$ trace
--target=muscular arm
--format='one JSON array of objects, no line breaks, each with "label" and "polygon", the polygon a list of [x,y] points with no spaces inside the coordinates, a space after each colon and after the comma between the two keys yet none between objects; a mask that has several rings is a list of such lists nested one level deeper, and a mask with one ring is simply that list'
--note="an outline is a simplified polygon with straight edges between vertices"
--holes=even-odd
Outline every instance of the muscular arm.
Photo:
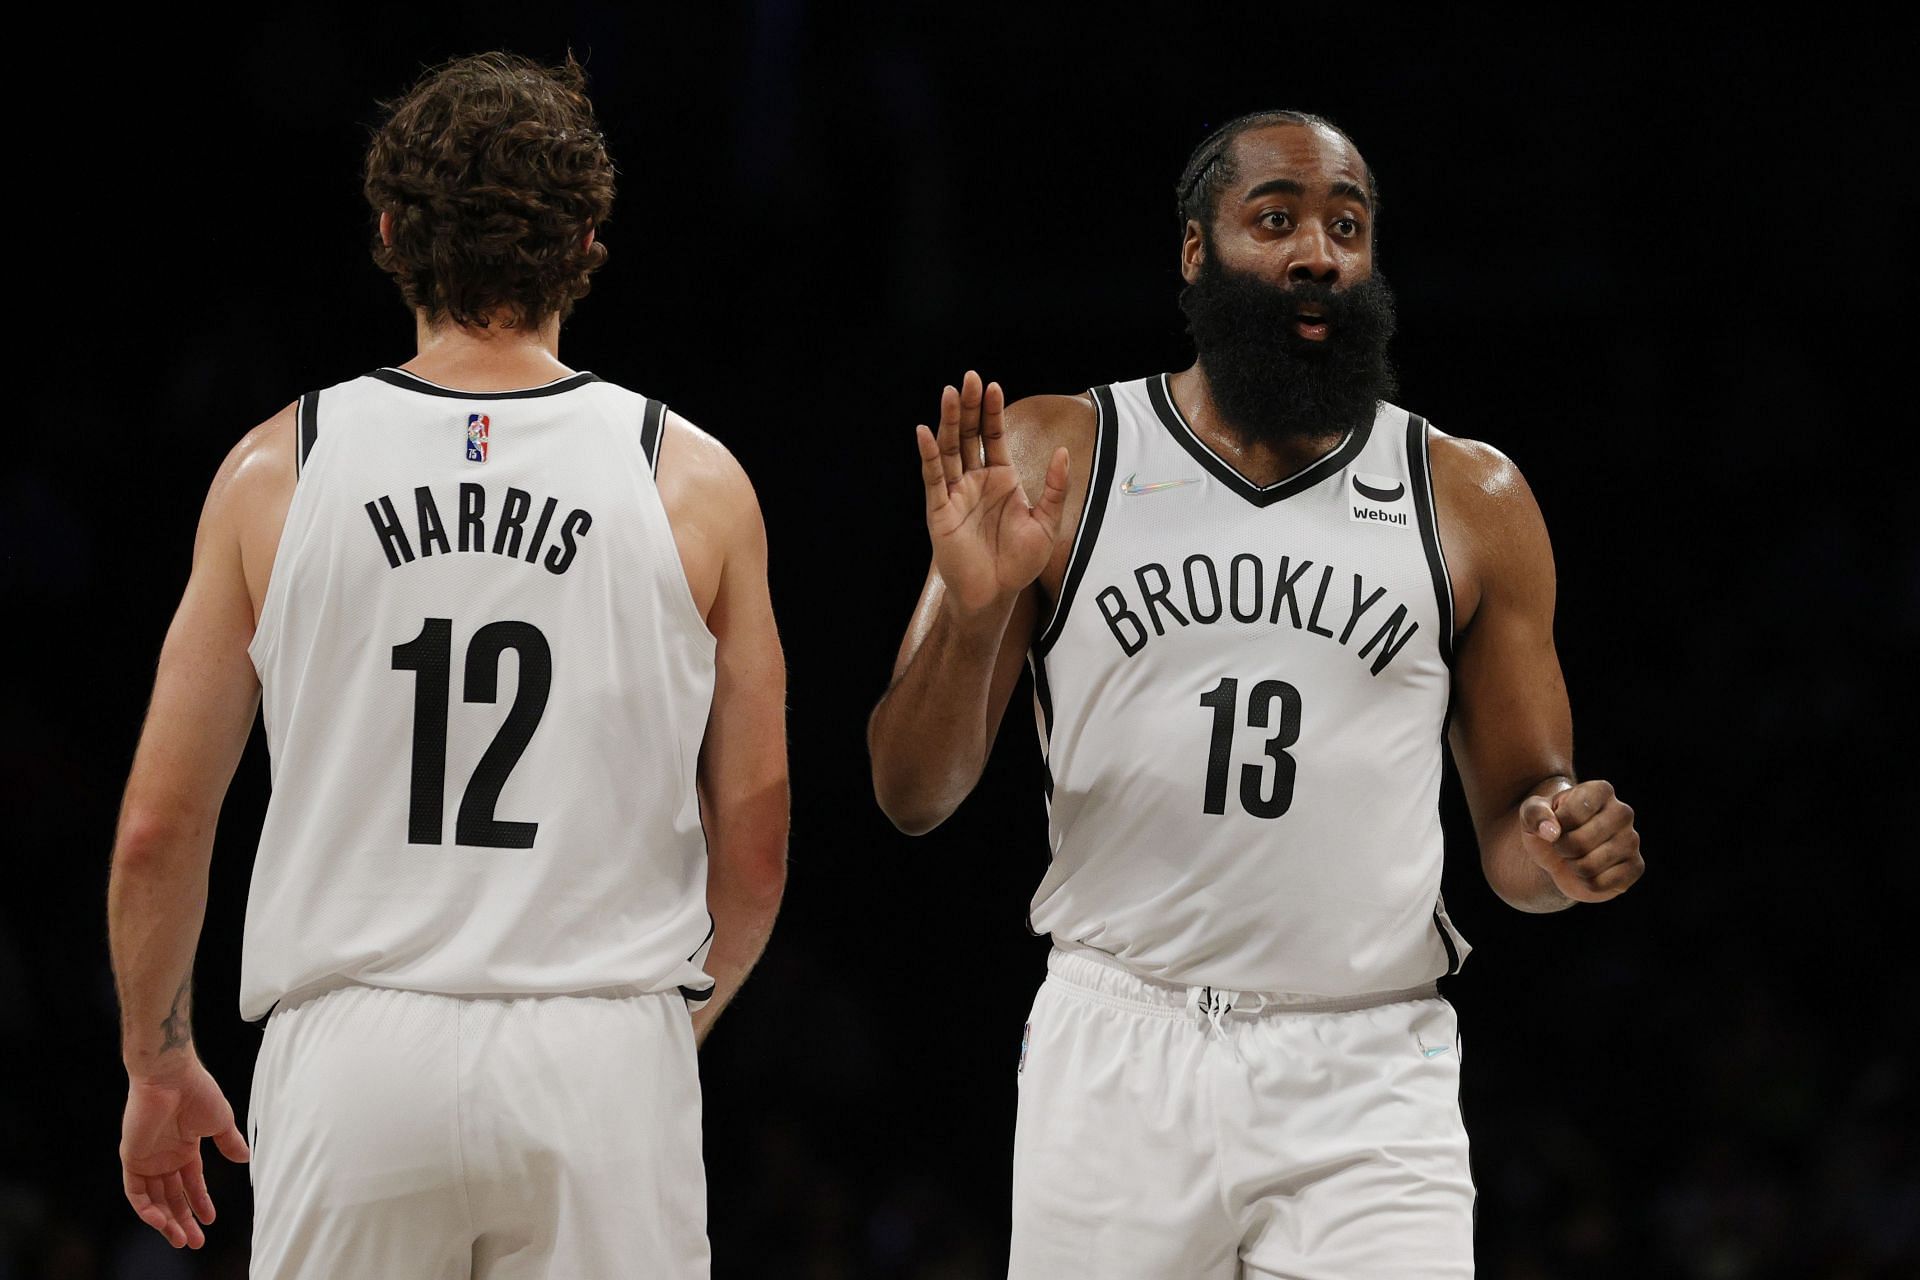
[{"label": "muscular arm", "polygon": [[697,769],[697,784],[709,855],[708,905],[715,927],[705,968],[716,981],[712,998],[692,1016],[699,1041],[746,979],[769,939],[785,886],[789,806],[785,719],[785,669],[768,590],[766,533],[758,502],[743,470],[720,444],[675,415],[668,416],[660,470],[662,492],[695,596],[716,641],[715,691]]},{"label": "muscular arm", "polygon": [[1617,800],[1607,782],[1576,783],[1573,770],[1571,712],[1553,638],[1556,573],[1548,537],[1537,503],[1517,468],[1496,450],[1473,442],[1437,436],[1432,451],[1437,504],[1449,564],[1454,566],[1457,615],[1461,620],[1456,657],[1454,715],[1449,737],[1477,832],[1484,874],[1497,895],[1516,908],[1528,912],[1557,912],[1579,901],[1602,901],[1622,891],[1639,876],[1638,837],[1632,828],[1632,811]]},{"label": "muscular arm", "polygon": [[[943,578],[937,552],[895,662],[890,685],[869,718],[868,739],[876,799],[895,825],[907,834],[922,834],[946,820],[972,790],[982,772],[1037,626],[1071,549],[1071,533],[1084,501],[1095,416],[1090,403],[1077,397],[1037,395],[1006,407],[1003,426],[1006,463],[1030,507],[1038,509],[1047,493],[1050,472],[1065,488],[1060,533],[1038,582],[999,595],[977,608],[962,604]],[[1053,470],[1060,447],[1068,449],[1064,474]]]},{"label": "muscular arm", "polygon": [[155,685],[119,814],[108,891],[109,940],[121,1005],[123,1058],[131,1077],[148,1077],[191,1059],[190,968],[202,924],[215,824],[257,709],[260,688],[247,651],[255,625],[254,595],[249,586],[249,561],[260,541],[251,531],[276,509],[282,518],[293,480],[292,451],[293,410],[289,409],[245,437],[224,462],[209,491],[196,536],[189,581],[162,648]]},{"label": "muscular arm", "polygon": [[199,1247],[215,1214],[201,1163],[200,1139],[211,1136],[226,1157],[243,1162],[249,1154],[229,1104],[196,1056],[191,1035],[191,969],[203,920],[214,833],[222,803],[258,707],[259,687],[247,651],[294,480],[292,408],[246,436],[228,457],[212,484],[197,531],[189,582],[163,645],[154,690],[118,818],[108,891],[109,942],[121,1009],[122,1051],[130,1082],[120,1147],[125,1195],[138,1215],[176,1246]]}]

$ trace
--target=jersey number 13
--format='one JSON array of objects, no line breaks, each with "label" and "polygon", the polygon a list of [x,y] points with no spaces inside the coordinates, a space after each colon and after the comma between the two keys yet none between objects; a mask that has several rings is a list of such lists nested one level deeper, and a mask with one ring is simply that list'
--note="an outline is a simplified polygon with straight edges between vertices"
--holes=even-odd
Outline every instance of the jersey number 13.
[{"label": "jersey number 13", "polygon": [[[1301,701],[1298,689],[1282,680],[1264,680],[1255,684],[1248,695],[1246,713],[1249,727],[1275,729],[1263,747],[1271,768],[1271,788],[1263,789],[1263,766],[1245,763],[1240,770],[1239,800],[1242,808],[1255,817],[1270,819],[1284,815],[1291,806],[1297,771],[1296,760],[1285,751],[1297,742],[1301,726]],[[1201,696],[1199,704],[1214,711],[1203,808],[1208,814],[1225,814],[1234,731],[1238,721],[1239,680],[1223,677],[1215,687]]]}]

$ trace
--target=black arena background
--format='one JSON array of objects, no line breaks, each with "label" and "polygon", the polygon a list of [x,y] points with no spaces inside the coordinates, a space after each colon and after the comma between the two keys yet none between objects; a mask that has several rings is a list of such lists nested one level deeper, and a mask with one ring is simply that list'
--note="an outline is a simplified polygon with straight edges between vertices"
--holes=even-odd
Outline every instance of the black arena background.
[{"label": "black arena background", "polygon": [[[980,789],[949,823],[920,841],[897,836],[870,799],[863,732],[926,565],[912,429],[969,366],[1020,394],[1069,391],[1185,365],[1172,186],[1189,149],[1218,121],[1273,104],[1330,114],[1355,136],[1382,183],[1379,254],[1399,293],[1401,404],[1510,453],[1533,484],[1553,535],[1560,580],[1558,631],[1583,775],[1610,778],[1637,810],[1650,872],[1622,901],[1538,919],[1502,907],[1480,877],[1458,789],[1449,783],[1447,903],[1476,953],[1445,989],[1461,1011],[1484,1277],[1894,1277],[1920,1265],[1913,942],[1912,661],[1920,642],[1920,539],[1902,501],[1914,268],[1911,70],[1885,32],[1826,42],[1790,28],[1465,23],[1359,11],[1291,21],[1223,7],[1135,22],[1109,10],[869,8],[774,0],[750,6],[464,6],[452,27],[421,11],[284,9],[234,26],[173,17],[22,46],[12,154],[14,311],[31,336],[8,385],[0,524],[12,660],[4,703],[8,887],[0,899],[0,1276],[241,1276],[251,1208],[244,1174],[211,1160],[218,1218],[203,1254],[174,1257],[123,1203],[115,1154],[123,1095],[103,899],[116,804],[208,481],[235,438],[304,392],[411,355],[412,323],[369,256],[357,171],[375,104],[443,57],[501,46],[546,59],[577,51],[621,174],[608,263],[562,336],[562,359],[664,399],[731,446],[756,482],[771,528],[773,589],[790,661],[794,811],[790,892],[771,947],[702,1056],[715,1275],[964,1279],[1003,1274],[1016,1060],[1046,945],[1024,933],[1025,902],[1046,860],[1040,765],[1022,687]],[[234,1013],[242,909],[268,778],[258,731],[224,809],[196,979],[199,1052],[241,1108],[260,1031]]]}]

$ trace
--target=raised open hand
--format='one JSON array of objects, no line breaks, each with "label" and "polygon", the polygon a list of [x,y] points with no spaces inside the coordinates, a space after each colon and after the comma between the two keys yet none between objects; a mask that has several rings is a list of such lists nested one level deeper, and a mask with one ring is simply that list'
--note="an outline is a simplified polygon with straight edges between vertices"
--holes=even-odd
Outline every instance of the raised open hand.
[{"label": "raised open hand", "polygon": [[983,612],[1007,601],[1034,581],[1046,566],[1061,532],[1068,467],[1068,450],[1058,447],[1050,460],[1039,505],[1030,505],[1008,451],[1004,430],[1004,396],[997,382],[984,385],[975,371],[967,371],[960,388],[943,389],[938,434],[923,424],[916,428],[926,494],[927,520],[936,568],[946,586],[948,607],[970,614]]}]

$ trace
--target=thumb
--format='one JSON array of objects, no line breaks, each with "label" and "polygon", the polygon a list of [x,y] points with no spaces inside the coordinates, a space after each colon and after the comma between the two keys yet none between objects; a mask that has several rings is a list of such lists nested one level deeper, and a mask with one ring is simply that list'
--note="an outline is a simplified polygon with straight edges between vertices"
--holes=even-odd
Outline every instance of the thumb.
[{"label": "thumb", "polygon": [[236,1163],[248,1163],[251,1154],[244,1137],[236,1125],[230,1124],[226,1130],[215,1135],[213,1139],[218,1150],[228,1159]]},{"label": "thumb", "polygon": [[1045,474],[1043,492],[1035,513],[1052,538],[1057,540],[1062,524],[1069,466],[1068,450],[1062,446],[1055,449]]},{"label": "thumb", "polygon": [[1533,795],[1526,798],[1520,806],[1520,818],[1522,829],[1528,834],[1549,843],[1556,841],[1561,833],[1561,826],[1556,818],[1552,802],[1545,796]]}]

